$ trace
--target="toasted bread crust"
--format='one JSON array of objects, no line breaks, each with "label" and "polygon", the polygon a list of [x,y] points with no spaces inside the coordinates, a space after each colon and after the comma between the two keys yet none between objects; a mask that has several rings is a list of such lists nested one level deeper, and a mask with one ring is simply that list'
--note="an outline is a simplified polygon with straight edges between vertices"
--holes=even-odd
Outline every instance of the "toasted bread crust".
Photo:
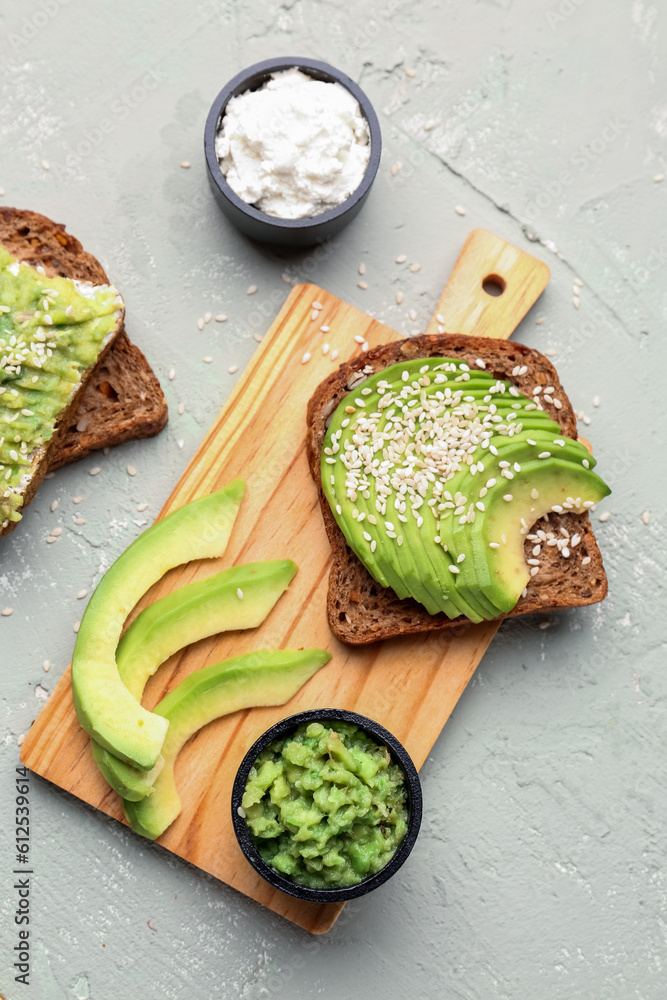
[{"label": "toasted bread crust", "polygon": [[[339,640],[352,644],[365,644],[397,636],[470,625],[463,616],[453,620],[442,614],[432,616],[417,602],[411,599],[399,600],[390,588],[382,588],[372,577],[348,545],[333,516],[321,486],[320,459],[328,418],[349,391],[348,384],[361,377],[366,366],[376,372],[392,364],[413,358],[441,356],[464,359],[473,369],[477,358],[484,360],[487,371],[514,384],[521,391],[531,397],[536,386],[553,386],[551,398],[560,402],[561,406],[542,400],[543,409],[560,425],[563,435],[577,439],[576,418],[553,365],[540,352],[510,341],[446,334],[434,336],[424,335],[383,345],[343,365],[319,385],[309,402],[307,417],[307,447],[310,470],[317,487],[325,526],[333,554],[327,601],[327,611],[330,628]],[[529,581],[526,593],[511,612],[496,619],[598,603],[607,595],[607,579],[588,513],[550,513],[548,529],[557,533],[563,528],[571,535],[578,533],[582,538],[566,560],[555,546],[542,546],[540,573]],[[528,367],[525,375],[511,375],[518,365]],[[581,565],[584,557],[590,557],[590,564]],[[533,542],[525,541],[527,554]]]}]

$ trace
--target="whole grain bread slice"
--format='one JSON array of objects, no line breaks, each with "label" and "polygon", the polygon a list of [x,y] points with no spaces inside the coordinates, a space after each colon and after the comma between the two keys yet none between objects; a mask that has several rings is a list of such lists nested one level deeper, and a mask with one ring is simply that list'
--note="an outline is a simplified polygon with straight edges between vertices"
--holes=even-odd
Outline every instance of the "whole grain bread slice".
[{"label": "whole grain bread slice", "polygon": [[[392,364],[414,358],[437,356],[459,358],[474,367],[477,359],[482,359],[488,372],[515,385],[522,392],[532,397],[535,387],[554,387],[540,405],[560,425],[563,435],[577,438],[576,418],[553,365],[537,351],[511,341],[448,334],[435,336],[420,336],[387,344],[369,351],[362,357],[347,362],[318,386],[309,403],[307,417],[307,447],[310,470],[318,490],[325,527],[333,552],[327,600],[328,625],[339,640],[351,644],[365,644],[401,635],[460,627],[470,623],[463,616],[453,620],[442,614],[431,616],[416,600],[398,598],[390,588],[381,588],[349,547],[331,512],[321,486],[320,459],[328,419],[342,399],[367,376]],[[539,572],[533,577],[513,610],[497,619],[586,605],[601,601],[607,595],[607,579],[588,513],[551,513],[534,527],[561,539],[579,537],[578,543],[569,545],[567,557],[558,545],[541,544]],[[526,539],[525,546],[527,559],[536,541]],[[513,375],[513,370],[526,367],[524,375]]]},{"label": "whole grain bread slice", "polygon": [[[167,405],[159,383],[143,355],[128,339],[124,330],[124,310],[122,310],[114,335],[108,341],[94,366],[83,374],[81,385],[59,417],[53,438],[36,453],[24,497],[23,510],[31,502],[47,471],[86,455],[95,449],[119,443],[130,438],[143,437],[158,433],[167,421]],[[59,275],[98,285],[110,283],[103,267],[63,226],[35,212],[2,207],[0,211],[0,243],[15,257],[24,262],[43,268],[47,276]],[[0,530],[0,536],[12,530],[18,522],[11,522]]]},{"label": "whole grain bread slice", "polygon": [[[159,382],[144,355],[127,337],[123,322],[117,336],[90,374],[70,413],[62,416],[48,455],[47,471],[85,457],[95,450],[116,445],[125,441],[156,435],[166,425],[168,418],[167,403]],[[0,211],[0,241],[12,255],[25,262],[42,266],[48,276],[58,275],[99,284],[108,283],[107,275],[98,260],[84,249],[79,241],[65,230],[65,226],[35,212],[3,207]]]}]

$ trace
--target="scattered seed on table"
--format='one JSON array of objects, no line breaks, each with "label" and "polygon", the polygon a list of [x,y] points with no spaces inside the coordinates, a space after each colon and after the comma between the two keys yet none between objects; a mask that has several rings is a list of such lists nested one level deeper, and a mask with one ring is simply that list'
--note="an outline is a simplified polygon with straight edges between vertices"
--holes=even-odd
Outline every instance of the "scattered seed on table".
[{"label": "scattered seed on table", "polygon": [[647,526],[650,522],[650,517],[651,519],[650,512],[647,510],[642,513],[641,518],[642,522]]},{"label": "scattered seed on table", "polygon": [[52,530],[50,534],[52,535],[50,536],[56,538],[59,537],[62,533],[62,527],[57,527]]},{"label": "scattered seed on table", "polygon": [[408,314],[409,318],[413,321],[415,321],[417,317],[417,313],[415,309],[409,309]]},{"label": "scattered seed on table", "polygon": [[318,310],[319,310],[323,309],[323,305],[318,300],[314,300],[312,303],[312,308]]},{"label": "scattered seed on table", "polygon": [[80,526],[85,524],[86,523],[86,519],[82,517],[77,517],[73,519],[75,525]]},{"label": "scattered seed on table", "polygon": [[405,73],[408,77],[412,78],[416,77],[417,73],[417,70],[413,68],[406,68]]},{"label": "scattered seed on table", "polygon": [[55,512],[57,509],[59,505],[59,500],[55,500],[51,503],[50,508],[51,512]]},{"label": "scattered seed on table", "polygon": [[253,338],[256,342],[261,343],[263,338],[262,335],[257,334],[253,334]]},{"label": "scattered seed on table", "polygon": [[5,607],[0,613],[2,616],[7,617],[12,615],[13,613],[13,608],[9,607]]},{"label": "scattered seed on table", "polygon": [[204,321],[203,317],[202,317],[198,319],[197,323],[197,327],[199,331],[202,331],[204,327]]},{"label": "scattered seed on table", "polygon": [[184,445],[184,441],[183,439],[179,439],[177,442],[178,447],[181,449],[183,449]]},{"label": "scattered seed on table", "polygon": [[80,504],[83,500],[84,498],[80,496],[77,496],[73,498],[73,503],[76,504]]},{"label": "scattered seed on table", "polygon": [[547,356],[552,357],[556,356],[556,350],[552,348],[544,350],[544,354]]},{"label": "scattered seed on table", "polygon": [[79,620],[74,623],[73,628],[74,633],[78,633],[80,627],[81,621]]},{"label": "scattered seed on table", "polygon": [[584,286],[584,284],[583,280],[579,278],[575,278],[573,282],[574,285],[580,288]]},{"label": "scattered seed on table", "polygon": [[168,376],[169,380],[174,380],[175,376],[176,376],[176,372],[175,368],[171,368],[168,373]]},{"label": "scattered seed on table", "polygon": [[403,302],[404,298],[404,293],[403,291],[399,291],[396,295],[396,301],[399,305]]},{"label": "scattered seed on table", "polygon": [[180,167],[184,169],[189,169],[191,165],[190,161],[185,160],[180,163]]},{"label": "scattered seed on table", "polygon": [[136,471],[137,471],[135,467],[131,465],[127,465],[126,470],[128,475],[132,477],[136,476]]},{"label": "scattered seed on table", "polygon": [[545,317],[543,316],[536,319],[536,325],[542,325],[545,321]]},{"label": "scattered seed on table", "polygon": [[101,471],[101,467],[97,466],[96,466],[89,470],[89,474],[90,476],[94,476],[98,475]]},{"label": "scattered seed on table", "polygon": [[258,285],[252,285],[247,288],[246,294],[248,295],[252,295],[256,293],[258,289]]},{"label": "scattered seed on table", "polygon": [[316,308],[311,311],[311,321],[317,321],[319,316],[319,312]]},{"label": "scattered seed on table", "polygon": [[50,536],[46,538],[46,543],[48,544],[52,544],[56,542],[58,540],[56,536]]},{"label": "scattered seed on table", "polygon": [[330,328],[330,326],[325,324],[319,327],[321,333],[325,333],[329,332]]},{"label": "scattered seed on table", "polygon": [[211,312],[206,312],[204,316],[204,323],[207,324],[211,321],[213,317]]},{"label": "scattered seed on table", "polygon": [[338,349],[334,349],[331,353],[331,360],[336,360],[339,355]]},{"label": "scattered seed on table", "polygon": [[457,205],[454,210],[456,214],[460,216],[464,216],[467,214],[467,210],[462,206],[461,205]]},{"label": "scattered seed on table", "polygon": [[178,407],[178,411],[179,415],[183,415],[185,411],[185,404],[184,402],[180,402]]},{"label": "scattered seed on table", "polygon": [[664,179],[665,175],[662,173],[658,173],[653,177],[653,181],[656,183],[661,183]]},{"label": "scattered seed on table", "polygon": [[428,131],[432,130],[435,126],[435,121],[431,120],[430,120],[423,125],[423,130]]},{"label": "scattered seed on table", "polygon": [[228,369],[228,373],[230,374],[234,374],[239,371],[239,366],[237,365],[230,365]]},{"label": "scattered seed on table", "polygon": [[142,512],[146,510],[149,506],[148,503],[143,502],[145,503],[142,503],[137,506],[137,510],[138,512]]},{"label": "scattered seed on table", "polygon": [[601,514],[600,514],[598,519],[600,522],[604,522],[608,520],[611,516],[611,512],[609,511],[605,511]]},{"label": "scattered seed on table", "polygon": [[409,268],[410,272],[415,273],[419,271],[421,269],[422,265],[419,263],[412,263]]},{"label": "scattered seed on table", "polygon": [[397,161],[392,165],[391,170],[391,176],[395,176],[399,173],[402,168],[402,164],[401,163]]},{"label": "scattered seed on table", "polygon": [[407,255],[403,254],[401,254],[395,258],[395,262],[399,264],[406,262],[407,258]]},{"label": "scattered seed on table", "polygon": [[361,262],[358,267],[358,272],[360,275],[364,275],[366,271],[366,264],[363,262]]},{"label": "scattered seed on table", "polygon": [[599,407],[601,402],[600,396],[595,396],[592,401],[594,407]]},{"label": "scattered seed on table", "polygon": [[50,170],[50,165],[48,161],[43,159],[42,161],[41,159],[41,167],[46,171]]},{"label": "scattered seed on table", "polygon": [[25,739],[25,734],[20,734],[17,738],[17,744],[20,748]]},{"label": "scattered seed on table", "polygon": [[209,364],[213,362],[213,358],[209,356],[207,356],[202,359],[204,363],[205,363]]},{"label": "scattered seed on table", "polygon": [[0,197],[5,195],[5,189],[1,188],[0,189]]},{"label": "scattered seed on table", "polygon": [[301,362],[303,364],[305,364],[309,362],[311,358],[311,353],[309,352],[305,352],[302,357]]},{"label": "scattered seed on table", "polygon": [[214,318],[216,322],[226,322],[228,318],[226,314],[216,314]]},{"label": "scattered seed on table", "polygon": [[323,355],[325,355],[329,352],[330,346],[328,343],[326,343],[322,345],[322,351]]},{"label": "scattered seed on table", "polygon": [[354,341],[358,344],[362,344],[365,342],[365,338],[361,335],[355,335],[354,337]]},{"label": "scattered seed on table", "polygon": [[151,919],[147,920],[147,925],[151,931],[156,931],[156,926],[153,922]]},{"label": "scattered seed on table", "polygon": [[579,309],[580,307],[580,301],[578,296],[573,296],[572,303],[575,309]]},{"label": "scattered seed on table", "polygon": [[292,279],[291,277],[288,273],[284,272],[281,275],[282,280],[288,284],[292,284]]},{"label": "scattered seed on table", "polygon": [[359,288],[363,290],[367,290],[368,286],[367,282],[362,281],[357,282]]},{"label": "scattered seed on table", "polygon": [[50,670],[51,664],[49,660],[45,659],[43,662],[42,666],[44,671],[47,672]]},{"label": "scattered seed on table", "polygon": [[88,594],[88,589],[84,588],[78,592],[76,596],[77,600],[80,600],[85,598]]}]

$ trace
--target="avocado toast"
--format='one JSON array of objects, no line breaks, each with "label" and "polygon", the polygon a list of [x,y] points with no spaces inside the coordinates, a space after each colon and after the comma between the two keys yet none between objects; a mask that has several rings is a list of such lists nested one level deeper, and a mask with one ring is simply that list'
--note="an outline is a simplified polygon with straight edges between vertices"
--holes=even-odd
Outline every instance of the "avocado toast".
[{"label": "avocado toast", "polygon": [[[157,434],[167,421],[167,405],[158,381],[142,353],[128,340],[124,327],[124,311],[122,311],[113,334],[107,338],[94,363],[82,370],[80,380],[67,405],[58,416],[53,435],[42,447],[23,497],[23,509],[29,504],[46,472],[89,454],[92,450],[117,444],[129,439]],[[16,260],[42,269],[45,280],[57,276],[93,286],[108,285],[108,278],[100,263],[61,225],[35,212],[2,207],[0,211],[0,245]],[[0,535],[12,530],[17,522],[12,521],[0,530]]]},{"label": "avocado toast", "polygon": [[[482,591],[465,586],[465,579],[459,580],[459,571],[465,568],[470,578],[470,563],[447,568],[456,574],[459,617],[451,606],[439,610],[423,599],[423,585],[428,593],[436,576],[442,582],[444,560],[426,562],[414,535],[413,519],[394,524],[391,511],[392,534],[403,530],[405,544],[399,543],[401,580],[409,585],[402,588],[364,565],[347,542],[323,489],[320,464],[328,423],[344,398],[351,411],[364,404],[364,382],[378,383],[374,375],[399,363],[419,371],[418,359],[449,358],[466,364],[470,369],[468,385],[484,381],[475,374],[504,380],[513,391],[540,403],[524,416],[534,442],[543,431],[541,421],[560,430],[557,460],[574,449],[585,455],[577,441],[576,419],[553,366],[542,354],[518,344],[470,336],[443,335],[418,337],[382,346],[344,365],[318,387],[308,407],[308,455],[311,472],[318,488],[326,530],[333,550],[327,605],[330,628],[340,640],[355,644],[367,643],[397,635],[445,628],[477,621],[588,604],[602,600],[607,590],[606,578],[588,515],[561,507],[524,532],[524,573],[530,577],[517,603],[499,612],[487,595],[496,596],[493,588]],[[387,543],[383,536],[364,560],[374,559],[391,574],[382,550]],[[359,494],[358,511],[367,513],[368,500]],[[374,398],[367,386],[368,401]],[[506,474],[513,475],[505,461]]]}]

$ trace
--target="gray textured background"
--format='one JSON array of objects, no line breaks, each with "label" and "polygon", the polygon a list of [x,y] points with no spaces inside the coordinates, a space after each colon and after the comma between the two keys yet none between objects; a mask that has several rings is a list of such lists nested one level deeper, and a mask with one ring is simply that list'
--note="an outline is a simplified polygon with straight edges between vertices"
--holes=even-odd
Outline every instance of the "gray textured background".
[{"label": "gray textured background", "polygon": [[[167,391],[172,419],[162,435],[60,471],[41,488],[20,529],[0,542],[0,603],[15,610],[0,621],[1,765],[0,990],[10,1000],[78,1000],[338,997],[441,998],[456,1000],[654,1000],[665,996],[665,826],[664,521],[664,326],[667,310],[666,184],[653,181],[665,169],[667,124],[666,11],[648,0],[426,0],[235,2],[4,0],[1,9],[0,185],[4,204],[39,210],[65,223],[102,261],[126,298],[128,331],[150,358]],[[30,988],[14,984],[10,954],[14,942],[10,808],[17,745],[68,662],[83,602],[76,600],[157,512],[233,384],[228,366],[244,366],[287,291],[280,272],[301,276],[303,255],[284,256],[247,244],[220,216],[207,189],[202,148],[203,124],[212,98],[231,75],[256,60],[282,54],[312,55],[336,64],[361,83],[378,110],[386,148],[369,203],[329,259],[307,276],[405,333],[426,323],[469,228],[486,226],[549,262],[553,282],[517,333],[526,344],[556,349],[556,364],[574,405],[586,414],[601,473],[612,483],[611,518],[596,528],[610,577],[610,597],[600,606],[551,617],[547,630],[521,619],[504,625],[423,769],[427,818],[413,857],[391,884],[352,906],[329,936],[316,940],[38,779],[33,780],[33,974]],[[228,324],[196,329],[205,311],[229,313]],[[401,252],[424,265],[409,276],[392,262]],[[574,276],[585,281],[578,312],[571,303]],[[86,525],[76,528],[71,498],[78,493]],[[357,288],[359,261],[367,263],[368,291]],[[57,545],[44,542],[56,524],[64,529]]]}]

